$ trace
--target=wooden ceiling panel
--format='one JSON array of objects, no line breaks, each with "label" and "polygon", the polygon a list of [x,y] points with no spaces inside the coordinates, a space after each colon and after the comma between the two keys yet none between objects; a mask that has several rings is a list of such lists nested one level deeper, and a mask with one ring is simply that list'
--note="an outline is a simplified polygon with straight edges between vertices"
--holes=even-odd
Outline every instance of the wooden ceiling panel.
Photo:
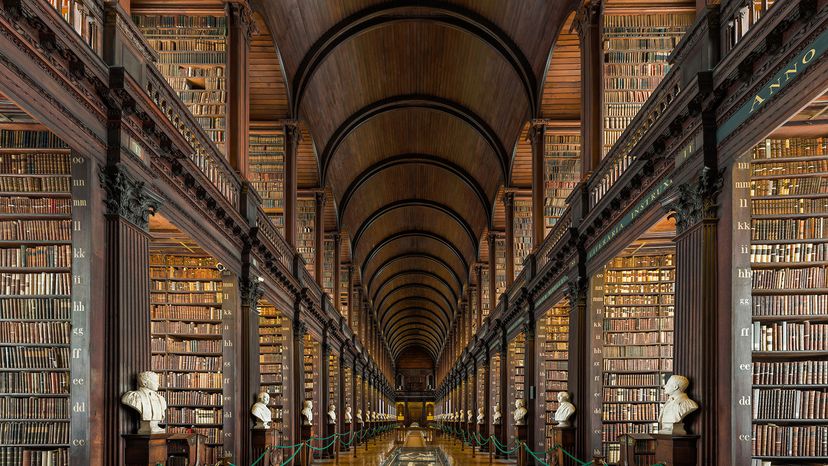
[{"label": "wooden ceiling panel", "polygon": [[393,261],[386,262],[373,276],[368,278],[367,288],[372,289],[377,289],[383,282],[392,278],[400,274],[411,272],[422,272],[439,277],[444,282],[450,284],[453,288],[459,292],[462,288],[462,278],[456,275],[449,265],[444,262],[439,258],[433,258],[422,255],[417,256],[406,256]]},{"label": "wooden ceiling panel", "polygon": [[549,68],[546,74],[541,103],[541,114],[544,118],[572,120],[580,120],[581,104],[580,96],[581,80],[581,59],[579,39],[577,33],[572,27],[575,14],[571,13],[566,20],[555,43],[549,62]]},{"label": "wooden ceiling panel", "polygon": [[421,256],[438,258],[449,266],[458,277],[465,278],[468,273],[468,261],[454,249],[452,245],[443,243],[439,239],[425,235],[408,235],[398,237],[385,243],[375,245],[372,249],[371,261],[367,261],[363,258],[358,257],[355,259],[358,267],[364,267],[362,275],[366,280],[385,264],[404,256],[416,257]]},{"label": "wooden ceiling panel", "polygon": [[311,134],[306,125],[300,125],[300,140],[297,149],[297,181],[299,189],[311,189],[319,187],[318,165],[315,146]]},{"label": "wooden ceiling panel", "polygon": [[376,289],[370,291],[372,300],[376,303],[382,302],[385,297],[395,292],[394,290],[417,286],[422,286],[426,287],[431,291],[436,291],[445,297],[450,303],[455,304],[459,298],[458,290],[454,289],[448,284],[437,278],[432,277],[428,275],[412,271],[406,274],[397,276],[379,284]]},{"label": "wooden ceiling panel", "polygon": [[523,127],[514,149],[512,164],[511,183],[512,187],[524,188],[531,189],[532,181],[532,147],[528,135],[530,124],[527,122]]},{"label": "wooden ceiling panel", "polygon": [[257,31],[252,37],[249,54],[248,74],[250,94],[250,119],[254,121],[269,121],[289,118],[289,107],[287,91],[278,56],[271,34],[261,15],[253,13]]}]

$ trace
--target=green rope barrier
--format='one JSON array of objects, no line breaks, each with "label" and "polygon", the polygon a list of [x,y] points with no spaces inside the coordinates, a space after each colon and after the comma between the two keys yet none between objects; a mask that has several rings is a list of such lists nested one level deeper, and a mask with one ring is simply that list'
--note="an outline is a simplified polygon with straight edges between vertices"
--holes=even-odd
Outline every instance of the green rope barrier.
[{"label": "green rope barrier", "polygon": [[324,441],[336,436],[340,435],[339,433],[335,433],[327,437],[322,438],[318,437],[312,437],[308,440],[312,441],[315,440],[320,441]]},{"label": "green rope barrier", "polygon": [[316,447],[312,446],[308,441],[307,446],[311,449],[317,451],[321,451],[326,450],[336,443],[336,438],[327,445],[322,447]]},{"label": "green rope barrier", "polygon": [[550,466],[548,463],[544,462],[541,458],[536,455],[540,454],[542,455],[546,453],[544,452],[536,452],[532,451],[524,442],[523,446],[526,451],[532,456],[533,456],[538,463],[542,466]]},{"label": "green rope barrier", "polygon": [[265,456],[271,449],[271,447],[269,447],[250,465],[252,466],[256,466]]},{"label": "green rope barrier", "polygon": [[280,466],[285,466],[292,462],[295,457],[304,447],[305,443],[304,442],[299,445],[301,445],[288,459],[280,464]]},{"label": "green rope barrier", "polygon": [[594,463],[594,461],[588,462],[586,462],[582,461],[574,456],[564,449],[561,445],[557,444],[556,443],[551,450],[552,451],[558,450],[562,451],[565,455],[577,463],[582,466],[586,466],[590,465]]}]

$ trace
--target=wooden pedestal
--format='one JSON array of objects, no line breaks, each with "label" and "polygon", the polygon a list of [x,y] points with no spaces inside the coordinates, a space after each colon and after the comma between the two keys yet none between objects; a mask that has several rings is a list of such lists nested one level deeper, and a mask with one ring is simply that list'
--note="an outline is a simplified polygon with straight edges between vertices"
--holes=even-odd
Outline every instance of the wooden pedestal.
[{"label": "wooden pedestal", "polygon": [[345,444],[350,441],[352,446],[353,444],[352,440],[356,438],[356,434],[351,431],[351,422],[343,422],[342,438],[342,442],[340,442],[340,451],[349,451],[350,446]]},{"label": "wooden pedestal", "polygon": [[[251,428],[251,438],[253,458],[257,458],[265,452],[269,448],[279,445],[279,431],[272,429]],[[262,459],[258,464],[262,466],[279,465],[278,456],[281,451],[275,449],[266,453]]]},{"label": "wooden pedestal", "polygon": [[[562,427],[552,426],[553,444],[559,445],[565,450],[574,454],[575,450],[575,428],[571,426],[569,427]],[[550,458],[551,465],[560,466],[576,466],[576,463],[568,457],[559,449],[553,454],[554,458]]]},{"label": "wooden pedestal", "polygon": [[160,463],[165,465],[171,457],[186,458],[190,465],[202,464],[204,460],[206,437],[193,433],[163,433],[161,434],[129,434],[123,435],[125,442],[125,466],[155,466]]},{"label": "wooden pedestal", "polygon": [[[516,425],[515,428],[516,441],[518,445],[526,443],[527,439],[527,425]],[[527,454],[525,449],[521,447],[517,451],[517,462],[518,466],[527,466]]]},{"label": "wooden pedestal", "polygon": [[[505,433],[504,425],[502,423],[493,426],[493,433],[499,443],[506,445],[509,441],[504,441],[506,436],[504,435]],[[502,453],[495,445],[494,440],[490,444],[492,449],[494,449],[495,457],[498,458],[507,458],[508,456]]]},{"label": "wooden pedestal", "polygon": [[[306,445],[299,454],[300,458],[300,466],[307,466],[311,464],[313,457],[313,451]],[[300,431],[301,433],[300,438],[304,441],[308,441],[313,434],[312,426],[302,425]]]},{"label": "wooden pedestal", "polygon": [[697,466],[697,451],[696,444],[699,438],[699,435],[693,435],[677,436],[662,434],[651,434],[656,439],[655,452],[655,458],[657,462],[663,463],[667,466]]}]

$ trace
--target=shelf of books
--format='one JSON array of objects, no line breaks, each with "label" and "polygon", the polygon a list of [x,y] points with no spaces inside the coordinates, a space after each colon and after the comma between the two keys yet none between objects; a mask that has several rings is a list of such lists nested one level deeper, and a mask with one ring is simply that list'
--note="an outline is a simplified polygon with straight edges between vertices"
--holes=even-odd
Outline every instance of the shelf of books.
[{"label": "shelf of books", "polygon": [[297,250],[301,255],[305,262],[307,271],[313,276],[314,272],[315,250],[315,198],[297,198]]},{"label": "shelf of books", "polygon": [[657,430],[660,405],[665,401],[661,388],[672,370],[675,276],[674,246],[669,241],[663,242],[634,244],[607,264],[600,279],[593,279],[594,290],[603,291],[603,317],[594,321],[602,327],[602,412],[601,416],[603,452],[609,463],[618,463],[620,455],[619,435],[631,433],[652,433]]},{"label": "shelf of books", "polygon": [[[476,387],[476,402],[478,408],[485,408],[485,389],[489,382],[483,377],[486,375],[486,371],[481,363],[477,366],[476,379],[477,382]],[[488,419],[491,417],[491,413],[486,413],[484,409],[484,419]],[[473,412],[475,423],[476,425],[478,412]]]},{"label": "shelf of books", "polygon": [[49,132],[34,130],[0,130],[0,261],[0,459],[6,464],[67,465],[69,460],[70,426],[70,368],[70,344],[74,316],[71,306],[73,290],[71,281],[72,261],[72,197],[70,193],[72,166],[69,149]]},{"label": "shelf of books", "polygon": [[250,133],[249,148],[249,176],[250,182],[262,199],[262,207],[280,233],[284,235],[284,160],[285,148],[283,132],[278,130],[252,129]]},{"label": "shelf of books", "polygon": [[766,139],[753,149],[750,163],[751,229],[750,262],[752,271],[753,371],[752,415],[753,421],[753,465],[764,466],[798,463],[821,464],[828,462],[828,362],[828,283],[825,278],[828,267],[828,139],[824,138]]},{"label": "shelf of books", "polygon": [[339,303],[339,309],[341,314],[345,319],[348,323],[349,316],[349,312],[348,308],[350,291],[349,286],[349,272],[347,264],[342,264],[340,271],[340,284],[339,288],[340,292]]},{"label": "shelf of books", "polygon": [[341,406],[343,411],[340,415],[342,416],[344,421],[345,412],[350,406],[351,410],[352,423],[355,419],[355,412],[354,405],[352,402],[352,394],[354,394],[355,387],[353,382],[353,375],[351,367],[343,367],[343,377],[342,381],[343,387],[343,392],[345,397],[341,402]]},{"label": "shelf of books", "polygon": [[482,295],[481,300],[482,301],[481,305],[482,318],[485,319],[490,313],[490,297],[489,274],[489,267],[485,264],[481,266],[481,281],[482,285],[481,294]]},{"label": "shelf of books", "polygon": [[323,291],[328,294],[332,302],[334,302],[333,290],[334,286],[334,267],[335,263],[334,250],[334,243],[333,239],[325,237],[323,243],[324,247],[323,254]]},{"label": "shelf of books", "polygon": [[[502,364],[500,352],[492,352],[490,359],[490,371],[489,375],[490,393],[490,400],[491,412],[486,414],[491,426],[495,420],[493,418],[496,406],[500,406],[501,418],[501,423],[506,423],[505,416],[509,414],[507,407],[501,405],[501,393],[502,387],[500,374],[501,362]],[[490,435],[495,433],[490,427]],[[501,442],[505,439],[499,439]]]},{"label": "shelf of books", "polygon": [[161,381],[160,393],[165,397],[168,405],[165,422],[168,432],[187,432],[191,430],[207,437],[206,457],[209,464],[219,461],[223,453],[223,401],[224,397],[222,381],[222,278],[215,259],[197,250],[190,253],[171,253],[153,243],[150,256],[151,302],[150,317],[152,370],[159,373]]},{"label": "shelf of books", "polygon": [[514,276],[517,277],[520,273],[523,267],[526,256],[531,252],[533,244],[532,217],[532,202],[531,198],[521,198],[516,196],[514,200],[513,209],[513,236],[514,258]]},{"label": "shelf of books", "polygon": [[359,371],[357,374],[355,380],[355,394],[356,406],[354,406],[354,410],[353,417],[355,423],[354,427],[355,431],[360,429],[359,421],[357,417],[357,414],[361,409],[363,418],[364,421],[365,407],[363,402],[364,388],[363,379]]},{"label": "shelf of books", "polygon": [[536,361],[538,368],[538,378],[540,390],[537,403],[538,425],[544,434],[539,438],[542,443],[536,446],[543,451],[554,447],[554,442],[552,428],[555,424],[554,415],[558,407],[557,393],[568,390],[568,349],[569,315],[570,310],[568,300],[564,299],[551,308],[537,322],[537,335],[536,343],[538,350]]},{"label": "shelf of books", "polygon": [[101,20],[91,13],[100,10],[100,6],[91,7],[87,5],[94,0],[49,0],[49,3],[83,40],[88,45],[97,52],[100,52],[100,39],[101,29],[99,25]]},{"label": "shelf of books", "polygon": [[[507,389],[508,415],[510,420],[513,419],[516,400],[523,400],[525,404],[528,402],[526,393],[525,380],[526,375],[525,371],[526,355],[526,340],[525,333],[519,332],[508,344],[508,369],[509,385]],[[508,435],[510,444],[514,444],[516,431],[510,428]]]},{"label": "shelf of books", "polygon": [[544,214],[545,234],[549,232],[559,219],[566,207],[566,200],[580,179],[580,166],[581,148],[580,133],[559,132],[548,127],[545,134],[544,151]]},{"label": "shelf of books", "polygon": [[288,394],[290,355],[288,340],[291,334],[291,323],[277,308],[266,301],[260,301],[258,305],[259,317],[259,353],[260,389],[267,392],[270,397],[269,406],[271,410],[273,419],[272,428],[276,430],[278,437],[288,441],[290,416],[290,406]]},{"label": "shelf of books", "polygon": [[477,294],[477,287],[480,285],[470,285],[469,288],[469,307],[471,314],[470,318],[471,322],[471,335],[476,335],[478,328],[478,317],[480,310],[478,309]]},{"label": "shelf of books", "polygon": [[312,428],[312,434],[321,437],[322,433],[318,428],[320,417],[320,406],[321,401],[319,381],[320,377],[319,368],[321,363],[320,358],[320,350],[319,345],[310,334],[306,334],[304,343],[303,366],[303,401],[312,401],[313,405],[312,411],[315,424]]},{"label": "shelf of books", "polygon": [[[695,11],[640,14],[606,14],[603,19],[604,79],[604,123],[603,154],[606,155],[666,74],[669,68],[668,61],[671,52],[686,31],[695,21]],[[620,161],[619,171],[625,170],[630,160]]]},{"label": "shelf of books", "polygon": [[495,241],[496,245],[495,275],[496,289],[496,296],[497,298],[506,291],[506,249],[505,247],[506,243],[505,236],[499,234]]},{"label": "shelf of books", "polygon": [[[340,376],[339,372],[340,360],[338,353],[332,350],[328,362],[328,403],[336,405],[336,412],[337,416],[343,415],[340,411],[341,405],[339,401],[339,384]],[[328,413],[328,407],[325,407],[325,412]],[[327,415],[326,417],[326,423],[327,421]]]},{"label": "shelf of books", "polygon": [[149,44],[158,54],[159,60],[156,66],[221,152],[225,152],[226,108],[227,98],[225,69],[227,58],[227,20],[225,16],[144,14],[137,12],[133,15],[133,20]]}]

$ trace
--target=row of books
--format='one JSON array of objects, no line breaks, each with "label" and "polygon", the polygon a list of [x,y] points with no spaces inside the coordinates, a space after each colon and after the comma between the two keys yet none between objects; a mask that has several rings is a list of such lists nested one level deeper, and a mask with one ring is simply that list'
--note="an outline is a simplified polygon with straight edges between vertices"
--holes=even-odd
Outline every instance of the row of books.
[{"label": "row of books", "polygon": [[603,390],[603,401],[608,402],[662,402],[666,400],[666,397],[660,388],[623,388],[605,387]]},{"label": "row of books", "polygon": [[[649,317],[642,317],[634,316],[637,318],[631,319],[621,319],[617,318],[605,319],[603,324],[605,331],[620,332],[655,332],[664,330],[673,331],[673,318],[669,316]],[[630,314],[623,317],[632,317]]]},{"label": "row of books", "polygon": [[602,405],[602,414],[604,422],[613,421],[647,421],[658,417],[659,406],[655,403],[616,403],[604,402]]},{"label": "row of books", "polygon": [[828,457],[828,426],[822,425],[796,426],[782,426],[771,424],[755,424],[753,428],[753,451],[755,456],[772,456],[795,457],[800,461],[805,461],[809,457]]},{"label": "row of books", "polygon": [[625,306],[614,305],[614,307],[606,308],[604,315],[605,320],[610,319],[614,320],[619,319],[630,319],[628,318],[642,319],[657,318],[665,321],[660,328],[664,329],[669,328],[666,322],[672,318],[672,314],[668,312],[671,308],[656,304],[644,305],[641,304],[633,306],[629,305]]},{"label": "row of books", "polygon": [[226,42],[223,37],[219,36],[214,37],[206,36],[196,39],[150,39],[146,42],[160,54],[164,53],[180,51],[207,52],[227,52]]},{"label": "row of books", "polygon": [[0,191],[15,193],[15,192],[28,193],[48,193],[65,192],[70,189],[70,178],[63,176],[35,177],[13,177],[0,175]]},{"label": "row of books", "polygon": [[182,352],[187,353],[191,352],[198,353],[220,353],[222,350],[221,341],[217,340],[206,340],[202,339],[190,340],[175,340],[153,337],[151,341],[152,351],[167,352]]},{"label": "row of books", "polygon": [[217,261],[212,258],[195,255],[191,256],[177,255],[169,255],[165,254],[151,253],[150,256],[150,266],[169,266],[200,267],[211,269],[211,271],[215,271]]},{"label": "row of books", "polygon": [[193,282],[185,281],[153,281],[152,286],[153,291],[173,291],[177,292],[186,291],[200,292],[209,291],[221,291],[221,283],[214,281],[197,281]]},{"label": "row of books", "polygon": [[141,15],[137,14],[132,16],[133,22],[140,28],[146,30],[152,28],[161,29],[157,33],[162,35],[179,33],[183,35],[206,34],[213,30],[218,34],[225,34],[227,26],[227,18],[223,16],[189,15]]},{"label": "row of books", "polygon": [[164,303],[173,304],[214,304],[219,305],[222,301],[222,292],[196,292],[179,294],[165,293],[155,293],[151,293],[151,302],[154,304],[160,304]]},{"label": "row of books", "polygon": [[824,261],[828,260],[828,243],[796,243],[792,244],[776,244],[760,245],[752,244],[750,250],[750,261],[755,264],[789,262],[805,262]]},{"label": "row of books", "polygon": [[826,267],[809,267],[807,268],[792,268],[752,270],[752,285],[755,290],[766,290],[814,288],[824,288],[826,285]]},{"label": "row of books", "polygon": [[63,149],[67,148],[65,143],[52,133],[48,131],[32,130],[12,130],[2,129],[0,132],[0,147],[5,148],[22,148],[41,149],[54,148]]},{"label": "row of books", "polygon": [[151,306],[151,319],[156,320],[220,320],[222,317],[222,308],[213,306],[197,306],[175,305],[162,305],[160,304]]},{"label": "row of books", "polygon": [[752,221],[751,238],[758,241],[767,240],[822,239],[825,237],[828,224],[828,218],[824,217],[812,217],[803,219],[755,219]]},{"label": "row of books", "polygon": [[672,372],[672,359],[668,358],[658,359],[657,358],[647,359],[640,358],[638,359],[604,359],[603,364],[604,370],[609,372],[622,371],[636,371],[647,372],[651,371],[656,372],[661,371]]},{"label": "row of books", "polygon": [[71,241],[71,220],[7,220],[5,221],[0,221],[0,240],[21,240],[30,241],[41,240],[45,242],[53,240],[58,241]]},{"label": "row of books", "polygon": [[154,321],[149,324],[152,333],[186,334],[203,335],[221,335],[222,331],[220,324],[204,323],[197,323],[181,321]]},{"label": "row of books", "polygon": [[191,356],[193,355],[159,355],[157,354],[152,356],[152,364],[153,370],[160,372],[171,370],[185,371],[188,370],[197,370],[202,371],[206,370],[213,371],[222,371],[221,357]]},{"label": "row of books", "polygon": [[791,294],[792,295],[770,296],[753,296],[752,299],[754,307],[753,316],[828,316],[828,295],[824,294],[799,295]]},{"label": "row of books", "polygon": [[751,182],[751,196],[786,196],[816,194],[828,194],[828,175],[821,177],[804,178],[798,177],[774,179],[766,179],[756,180]]},{"label": "row of books", "polygon": [[[612,259],[607,265],[607,270],[605,272],[610,274],[609,277],[614,274],[635,273],[635,269],[656,267],[657,268],[670,268],[675,266],[674,255],[670,254],[662,255],[626,256],[618,256]],[[624,269],[634,269],[632,270],[622,270]],[[612,270],[614,269],[623,269],[621,270]]]},{"label": "row of books", "polygon": [[57,420],[68,419],[70,415],[68,399],[59,397],[33,397],[28,398],[10,397],[4,397],[0,398],[0,419],[53,419]]},{"label": "row of books", "polygon": [[4,248],[0,249],[0,267],[15,268],[50,268],[54,267],[63,268],[67,268],[71,266],[72,255],[71,250],[71,245],[48,245],[38,246],[22,245],[15,248]]},{"label": "row of books", "polygon": [[28,421],[14,422],[0,421],[0,444],[12,446],[22,444],[44,444],[55,445],[59,444],[63,445],[68,444],[69,432],[69,423],[52,421],[46,422],[36,422]]},{"label": "row of books", "polygon": [[828,393],[824,390],[808,390],[786,389],[762,389],[754,388],[752,392],[752,411],[754,419],[768,420],[785,419],[816,419],[821,420],[828,419]]},{"label": "row of books", "polygon": [[164,388],[202,389],[218,389],[222,388],[222,373],[191,373],[167,372],[163,377],[163,382]]},{"label": "row of books", "polygon": [[0,299],[0,319],[27,320],[38,320],[42,319],[57,320],[69,319],[71,306],[70,300],[65,298],[8,298],[6,299]]},{"label": "row of books", "polygon": [[18,466],[22,465],[33,466],[68,466],[69,457],[67,448],[38,449],[34,449],[22,447],[0,447],[0,466]]},{"label": "row of books", "polygon": [[39,215],[71,215],[71,200],[67,198],[41,197],[15,196],[0,196],[0,214],[16,214]]},{"label": "row of books", "polygon": [[824,360],[803,360],[799,361],[771,362],[765,362],[757,361],[753,363],[753,383],[757,385],[828,385],[828,361]]},{"label": "row of books", "polygon": [[666,293],[672,293],[674,289],[674,284],[671,282],[666,282],[664,283],[620,284],[605,284],[604,287],[605,294],[643,294]]},{"label": "row of books", "polygon": [[169,424],[221,424],[223,421],[223,413],[222,409],[186,408],[168,408],[167,410],[165,422]]},{"label": "row of books", "polygon": [[618,437],[623,434],[637,434],[652,433],[656,430],[658,425],[657,422],[649,423],[624,423],[622,419],[620,423],[614,423],[604,424],[602,428],[602,438],[603,442],[609,442],[613,443],[618,441]]},{"label": "row of books", "polygon": [[0,321],[0,335],[4,336],[3,343],[45,343],[68,344],[70,339],[71,325],[69,321],[57,322],[20,322]]},{"label": "row of books", "polygon": [[752,154],[752,160],[757,161],[768,159],[821,156],[828,155],[828,138],[795,138],[783,139],[775,138],[766,140],[754,147]]},{"label": "row of books", "polygon": [[62,273],[43,272],[39,273],[0,273],[0,288],[5,296],[17,295],[21,296],[42,295],[69,295],[71,292],[71,277],[69,273]]},{"label": "row of books", "polygon": [[610,269],[605,271],[605,284],[632,283],[636,284],[649,283],[673,282],[675,279],[675,269],[670,267],[658,269]]},{"label": "row of books", "polygon": [[823,174],[828,173],[828,159],[805,159],[790,162],[762,161],[762,163],[755,161],[751,165],[751,177],[785,176],[805,174]]},{"label": "row of books", "polygon": [[69,347],[21,347],[23,346],[7,347],[0,347],[0,368],[27,369],[48,369],[69,368]]},{"label": "row of books", "polygon": [[0,173],[5,174],[52,175],[68,175],[71,171],[71,165],[69,159],[65,154],[57,153],[20,152],[22,153],[0,154]]},{"label": "row of books", "polygon": [[606,295],[604,301],[606,305],[613,306],[632,306],[671,305],[674,303],[674,297],[672,293],[666,293],[662,294],[652,294],[630,295]]},{"label": "row of books", "polygon": [[759,322],[753,322],[752,332],[753,336],[753,351],[828,351],[828,324],[817,324],[809,322],[787,322],[783,321],[766,324]]},{"label": "row of books", "polygon": [[52,394],[69,394],[69,373],[64,371],[51,371],[47,370],[30,372],[26,371],[14,372],[0,372],[0,393]]},{"label": "row of books", "polygon": [[818,198],[814,199],[806,198],[781,198],[779,199],[757,199],[752,201],[752,213],[755,215],[778,215],[807,214],[816,213],[823,214],[828,213],[828,203],[825,198]]},{"label": "row of books", "polygon": [[214,392],[205,392],[193,390],[194,391],[172,391],[165,393],[165,396],[168,406],[185,405],[194,405],[217,406],[223,405],[223,394]]},{"label": "row of books", "polygon": [[642,331],[632,332],[626,331],[618,332],[610,331],[605,328],[604,341],[605,345],[618,345],[622,346],[633,345],[664,344],[667,345],[672,344],[673,334],[672,330],[663,330],[654,332],[650,331]]},{"label": "row of books", "polygon": [[637,346],[631,345],[613,346],[605,345],[603,351],[604,358],[670,358],[672,357],[673,349],[672,345],[657,345]]}]

